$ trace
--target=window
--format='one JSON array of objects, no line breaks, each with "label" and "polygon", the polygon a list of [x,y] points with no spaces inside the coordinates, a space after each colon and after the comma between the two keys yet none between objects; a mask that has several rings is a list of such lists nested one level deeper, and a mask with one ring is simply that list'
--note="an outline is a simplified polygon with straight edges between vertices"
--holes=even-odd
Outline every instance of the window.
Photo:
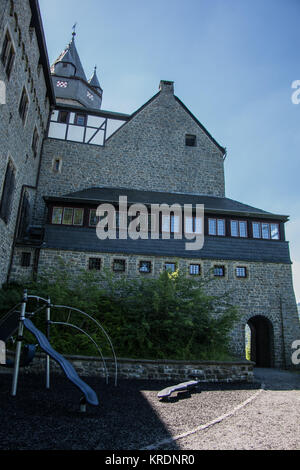
[{"label": "window", "polygon": [[247,276],[247,268],[245,267],[238,266],[240,267],[236,267],[236,277],[239,278],[246,278]]},{"label": "window", "polygon": [[125,272],[126,268],[126,261],[122,259],[115,259],[113,262],[113,271],[116,272]]},{"label": "window", "polygon": [[195,147],[196,145],[196,135],[186,134],[185,138],[185,142],[186,146],[188,146]]},{"label": "window", "polygon": [[176,270],[176,264],[174,263],[165,263],[165,269],[166,271],[175,272]]},{"label": "window", "polygon": [[140,261],[139,266],[139,272],[144,273],[151,273],[151,262],[149,261]]},{"label": "window", "polygon": [[32,142],[32,148],[34,157],[36,157],[38,148],[39,139],[39,135],[36,127],[34,130]]},{"label": "window", "polygon": [[58,122],[63,123],[68,123],[69,121],[69,112],[65,111],[60,111],[58,117]]},{"label": "window", "polygon": [[210,235],[225,236],[225,220],[223,219],[217,219],[209,218],[208,221],[208,234]]},{"label": "window", "polygon": [[225,275],[225,267],[223,266],[214,266],[214,276],[217,277],[224,277]]},{"label": "window", "polygon": [[82,226],[83,224],[84,209],[82,208],[78,208],[64,207],[66,208],[58,207],[54,207],[52,211],[52,224],[57,225],[61,225],[61,224],[65,225]]},{"label": "window", "polygon": [[26,90],[24,86],[22,93],[21,98],[19,105],[19,114],[22,120],[23,124],[25,124],[26,119],[28,110],[29,102],[28,96]]},{"label": "window", "polygon": [[15,52],[9,32],[7,31],[4,38],[1,55],[1,61],[5,69],[5,70],[8,80],[10,77],[13,66],[15,58]]},{"label": "window", "polygon": [[60,158],[56,158],[55,160],[54,158],[53,165],[52,169],[54,173],[58,173],[61,172],[62,162],[62,160]]},{"label": "window", "polygon": [[200,275],[201,273],[201,266],[198,264],[190,264],[189,269],[189,274],[192,275]]},{"label": "window", "polygon": [[99,258],[89,258],[89,270],[98,270],[98,272],[101,268],[101,259]]},{"label": "window", "polygon": [[5,223],[8,223],[11,211],[13,197],[15,186],[15,170],[13,165],[10,161],[7,166],[4,183],[0,206],[0,216]]},{"label": "window", "polygon": [[234,237],[240,237],[247,238],[247,222],[245,221],[231,220],[231,236]]},{"label": "window", "polygon": [[199,217],[194,217],[196,216],[191,217],[187,216],[185,218],[185,233],[191,233],[202,234],[202,219]]},{"label": "window", "polygon": [[278,240],[280,239],[279,224],[277,223],[270,223],[262,222],[264,223],[258,222],[253,222],[252,225],[253,234],[253,238],[258,238],[267,239]]},{"label": "window", "polygon": [[24,267],[28,267],[30,266],[31,258],[31,253],[26,252],[22,252],[21,259],[21,266]]},{"label": "window", "polygon": [[179,233],[180,231],[180,227],[181,217],[177,215],[172,214],[170,215],[162,215],[162,232],[171,233]]},{"label": "window", "polygon": [[75,119],[75,124],[76,124],[80,126],[85,126],[86,120],[86,116],[83,114],[76,114]]}]

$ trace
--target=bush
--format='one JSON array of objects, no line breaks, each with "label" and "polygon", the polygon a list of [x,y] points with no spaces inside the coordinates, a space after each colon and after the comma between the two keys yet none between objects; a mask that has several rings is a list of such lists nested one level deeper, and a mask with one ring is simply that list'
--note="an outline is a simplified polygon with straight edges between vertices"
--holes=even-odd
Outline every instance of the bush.
[{"label": "bush", "polygon": [[[70,305],[86,312],[100,322],[112,340],[117,356],[130,358],[203,360],[207,359],[224,360],[231,358],[228,349],[229,342],[228,335],[237,317],[237,309],[229,303],[227,296],[220,297],[207,295],[204,290],[204,285],[197,280],[188,278],[179,271],[170,275],[166,270],[156,279],[152,278],[131,279],[115,277],[111,272],[82,271],[77,275],[71,275],[69,267],[62,262],[58,269],[45,273],[37,281],[24,284],[30,293],[44,297],[49,296],[54,305]],[[51,343],[60,353],[95,355],[96,349],[87,337],[82,335],[76,330],[60,326],[51,326]],[[63,322],[67,320],[88,331],[92,338],[103,347],[103,354],[111,356],[111,351],[95,325],[81,316],[64,308],[51,310],[53,320]],[[18,286],[8,286],[0,291],[0,314],[4,313],[22,298],[22,288]],[[34,319],[34,323],[43,330],[45,323],[43,315],[39,313]]]}]

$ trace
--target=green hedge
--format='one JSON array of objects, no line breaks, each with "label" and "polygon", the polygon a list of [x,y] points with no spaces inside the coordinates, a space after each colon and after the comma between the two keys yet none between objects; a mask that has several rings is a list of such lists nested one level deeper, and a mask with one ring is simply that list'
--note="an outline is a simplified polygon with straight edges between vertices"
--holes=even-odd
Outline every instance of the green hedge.
[{"label": "green hedge", "polygon": [[[143,358],[149,359],[218,360],[232,359],[228,349],[229,340],[228,335],[238,317],[237,308],[230,304],[227,296],[210,296],[205,293],[205,285],[197,280],[187,277],[179,271],[175,273],[162,272],[157,279],[144,277],[134,280],[125,277],[117,278],[111,272],[82,271],[75,276],[70,274],[70,267],[61,262],[58,268],[43,274],[37,282],[24,282],[22,286],[12,285],[4,287],[0,292],[0,315],[5,313],[22,298],[22,291],[25,286],[29,293],[45,297],[49,296],[53,304],[68,305],[87,312],[100,322],[110,337],[118,357]],[[67,354],[95,355],[97,350],[87,337],[70,328],[59,326],[51,326],[51,342],[58,351]],[[52,309],[52,319],[58,321],[69,321],[86,330],[101,347],[104,355],[112,355],[108,344],[93,323],[67,309]],[[33,321],[43,332],[45,327],[45,313],[38,313]],[[33,311],[36,307],[32,302],[27,307]]]}]

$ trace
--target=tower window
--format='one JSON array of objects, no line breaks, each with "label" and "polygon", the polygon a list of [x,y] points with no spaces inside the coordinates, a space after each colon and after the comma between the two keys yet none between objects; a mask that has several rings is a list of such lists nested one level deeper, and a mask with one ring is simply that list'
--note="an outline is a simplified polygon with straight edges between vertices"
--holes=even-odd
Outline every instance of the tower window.
[{"label": "tower window", "polygon": [[10,77],[15,58],[15,52],[9,32],[7,30],[4,40],[2,48],[1,56],[1,60],[4,67],[8,80]]},{"label": "tower window", "polygon": [[32,148],[34,157],[36,157],[38,148],[39,139],[39,135],[36,127],[34,130],[32,142]]},{"label": "tower window", "polygon": [[7,225],[10,216],[13,197],[15,186],[15,169],[10,161],[7,166],[2,195],[0,205],[0,216]]},{"label": "tower window", "polygon": [[29,103],[29,99],[25,88],[24,86],[22,93],[20,102],[19,107],[19,114],[23,122],[24,125],[26,120],[28,109]]},{"label": "tower window", "polygon": [[188,146],[195,147],[196,145],[196,135],[186,134],[185,138],[185,142],[186,146]]}]

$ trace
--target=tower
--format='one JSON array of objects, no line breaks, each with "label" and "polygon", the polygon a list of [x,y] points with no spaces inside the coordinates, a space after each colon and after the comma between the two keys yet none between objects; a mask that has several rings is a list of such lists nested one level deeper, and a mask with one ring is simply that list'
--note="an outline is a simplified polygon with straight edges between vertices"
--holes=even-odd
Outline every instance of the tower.
[{"label": "tower", "polygon": [[100,110],[101,108],[103,91],[100,85],[95,67],[93,75],[88,81],[75,44],[76,31],[75,33],[75,26],[71,41],[52,65],[51,70],[52,79],[57,103],[68,104],[90,109]]}]

